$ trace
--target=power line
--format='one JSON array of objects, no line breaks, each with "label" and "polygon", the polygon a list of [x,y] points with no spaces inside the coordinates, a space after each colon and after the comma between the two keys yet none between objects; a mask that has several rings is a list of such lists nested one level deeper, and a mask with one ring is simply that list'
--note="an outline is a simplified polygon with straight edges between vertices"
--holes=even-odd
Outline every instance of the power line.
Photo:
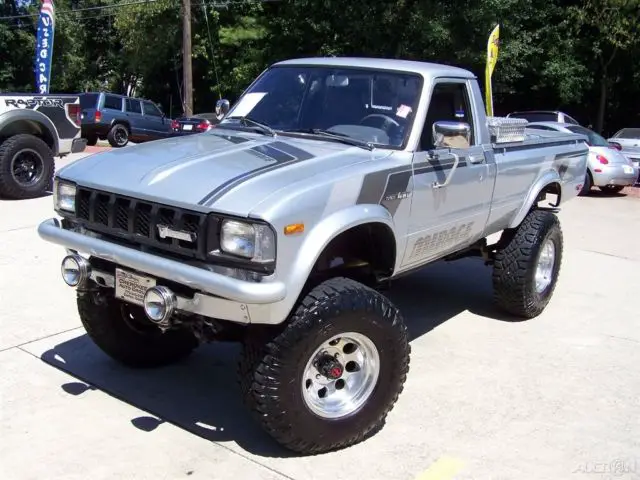
[{"label": "power line", "polygon": [[[141,0],[139,1],[129,2],[107,5],[68,10],[55,11],[55,16],[74,14],[79,12],[112,9],[122,8],[127,6],[142,5],[157,2],[161,0]],[[216,8],[224,8],[233,5],[246,5],[278,2],[282,0],[246,0],[242,1],[232,0],[227,1],[209,2],[200,3],[192,6],[198,6],[207,5]],[[0,20],[7,20],[27,18],[36,18],[40,16],[38,12],[37,14],[26,14],[0,17]],[[175,7],[179,7],[180,5],[176,3]]]}]

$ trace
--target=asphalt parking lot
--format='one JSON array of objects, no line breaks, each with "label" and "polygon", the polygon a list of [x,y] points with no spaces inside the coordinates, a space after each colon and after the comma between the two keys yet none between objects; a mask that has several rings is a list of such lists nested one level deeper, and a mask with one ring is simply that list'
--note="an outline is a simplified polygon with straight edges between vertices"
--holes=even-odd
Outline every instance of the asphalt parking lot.
[{"label": "asphalt parking lot", "polygon": [[235,381],[236,344],[207,345],[182,364],[153,371],[130,371],[109,360],[84,335],[75,308],[74,292],[63,284],[58,269],[64,250],[41,240],[35,231],[38,222],[53,215],[51,197],[17,202],[0,201],[0,296],[2,333],[0,337],[0,479],[17,479],[273,479],[320,480],[342,478],[375,480],[516,479],[640,479],[640,330],[638,326],[640,199],[624,196],[603,196],[594,189],[593,196],[571,200],[560,213],[566,243],[560,280],[551,304],[539,318],[524,322],[506,322],[491,306],[490,270],[475,259],[436,265],[398,281],[390,294],[403,310],[412,335],[411,371],[404,391],[381,432],[361,445],[324,456],[297,458],[280,449],[253,423],[240,404]]}]

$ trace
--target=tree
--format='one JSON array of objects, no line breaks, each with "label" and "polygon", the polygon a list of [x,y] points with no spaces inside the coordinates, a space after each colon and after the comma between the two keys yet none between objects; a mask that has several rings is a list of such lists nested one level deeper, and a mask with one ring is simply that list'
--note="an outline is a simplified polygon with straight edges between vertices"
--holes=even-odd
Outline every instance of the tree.
[{"label": "tree", "polygon": [[612,72],[615,68],[614,61],[622,54],[631,50],[640,44],[640,36],[638,36],[638,26],[640,22],[640,0],[584,0],[578,5],[574,5],[569,8],[568,22],[575,22],[575,32],[582,40],[587,59],[596,73],[599,84],[599,98],[595,129],[599,132],[603,130],[608,93],[612,85],[611,80]]}]

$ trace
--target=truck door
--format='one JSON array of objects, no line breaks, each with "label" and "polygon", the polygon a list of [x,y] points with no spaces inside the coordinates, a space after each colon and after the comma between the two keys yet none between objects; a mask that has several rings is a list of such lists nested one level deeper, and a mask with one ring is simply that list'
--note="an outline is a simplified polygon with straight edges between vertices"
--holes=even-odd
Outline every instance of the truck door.
[{"label": "truck door", "polygon": [[[472,97],[474,90],[466,79],[438,79],[433,83],[429,105],[419,146],[413,157],[413,193],[407,245],[401,268],[409,268],[456,251],[482,238],[490,209],[496,169],[490,145],[483,147],[481,129],[486,127],[477,123],[478,114],[475,109],[483,107],[482,99]],[[434,144],[433,123],[443,121],[469,124],[471,137],[458,136],[450,138],[447,147],[439,147]]]}]

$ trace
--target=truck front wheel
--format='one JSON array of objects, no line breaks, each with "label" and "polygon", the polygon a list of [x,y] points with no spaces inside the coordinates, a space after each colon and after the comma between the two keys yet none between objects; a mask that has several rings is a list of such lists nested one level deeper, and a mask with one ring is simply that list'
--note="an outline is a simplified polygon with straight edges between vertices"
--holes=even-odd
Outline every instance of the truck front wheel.
[{"label": "truck front wheel", "polygon": [[563,237],[558,218],[551,212],[540,210],[532,210],[515,231],[506,232],[508,241],[496,252],[493,269],[494,299],[501,308],[511,314],[525,318],[537,317],[547,306],[555,289],[560,270],[563,248]]},{"label": "truck front wheel", "polygon": [[111,294],[94,291],[78,291],[77,305],[81,321],[88,335],[101,350],[115,360],[129,367],[140,368],[158,367],[174,363],[188,356],[198,345],[197,339],[187,330],[169,330],[163,333],[159,328],[147,320],[142,308],[118,300]]},{"label": "truck front wheel", "polygon": [[305,454],[316,454],[344,448],[362,441],[381,428],[403,389],[409,368],[410,347],[406,329],[399,311],[388,299],[366,286],[345,278],[335,278],[326,281],[313,289],[303,300],[284,329],[265,343],[245,341],[239,372],[246,377],[240,381],[246,402],[264,428],[278,443],[291,450]]}]

